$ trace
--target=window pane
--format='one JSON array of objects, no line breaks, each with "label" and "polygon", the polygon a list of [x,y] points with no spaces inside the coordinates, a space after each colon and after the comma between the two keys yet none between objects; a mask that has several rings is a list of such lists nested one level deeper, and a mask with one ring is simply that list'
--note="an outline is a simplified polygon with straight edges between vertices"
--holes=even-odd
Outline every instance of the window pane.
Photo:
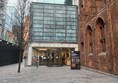
[{"label": "window pane", "polygon": [[61,29],[56,29],[56,32],[65,32],[65,30]]},{"label": "window pane", "polygon": [[67,30],[68,33],[76,33],[76,30]]},{"label": "window pane", "polygon": [[56,36],[63,36],[64,38],[65,34],[66,33],[56,33]]}]

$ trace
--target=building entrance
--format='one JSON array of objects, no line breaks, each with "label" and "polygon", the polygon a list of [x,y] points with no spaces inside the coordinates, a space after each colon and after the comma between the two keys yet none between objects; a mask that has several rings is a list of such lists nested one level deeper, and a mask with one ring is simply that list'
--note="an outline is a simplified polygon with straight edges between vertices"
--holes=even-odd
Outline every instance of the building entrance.
[{"label": "building entrance", "polygon": [[33,58],[35,56],[39,58],[38,60],[39,64],[40,65],[55,66],[70,65],[70,53],[72,49],[73,48],[33,48]]}]

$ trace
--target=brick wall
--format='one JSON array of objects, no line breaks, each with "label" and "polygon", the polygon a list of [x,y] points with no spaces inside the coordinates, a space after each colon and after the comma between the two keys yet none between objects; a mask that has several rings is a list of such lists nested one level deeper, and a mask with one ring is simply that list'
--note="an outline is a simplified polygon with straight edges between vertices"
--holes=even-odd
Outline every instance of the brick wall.
[{"label": "brick wall", "polygon": [[[118,11],[118,7],[117,5],[118,1],[116,0],[115,2],[111,2],[109,6],[107,5],[110,3],[106,2],[102,2],[102,0],[83,0],[83,6],[80,7],[79,24],[79,39],[78,43],[80,48],[81,54],[81,64],[84,66],[88,67],[102,71],[118,75],[118,44],[117,46],[118,42],[117,42],[118,40],[118,14],[117,16]],[[98,22],[97,24],[97,20],[99,20],[100,18],[103,22],[105,38],[105,46],[106,50],[107,51],[103,52],[102,49],[103,44],[102,46],[100,39],[100,33],[101,33],[99,28],[100,26]],[[90,49],[89,45],[88,47],[89,42],[87,38],[88,38],[86,32],[87,34],[87,27],[90,26],[92,30],[92,44],[93,52],[91,53],[88,52]]]}]

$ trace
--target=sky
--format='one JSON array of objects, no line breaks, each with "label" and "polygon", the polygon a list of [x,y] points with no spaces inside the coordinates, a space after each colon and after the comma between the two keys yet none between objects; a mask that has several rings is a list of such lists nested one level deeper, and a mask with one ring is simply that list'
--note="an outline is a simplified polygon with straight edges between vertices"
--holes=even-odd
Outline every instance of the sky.
[{"label": "sky", "polygon": [[6,5],[10,6],[14,6],[16,4],[17,0],[8,0],[8,4]]}]

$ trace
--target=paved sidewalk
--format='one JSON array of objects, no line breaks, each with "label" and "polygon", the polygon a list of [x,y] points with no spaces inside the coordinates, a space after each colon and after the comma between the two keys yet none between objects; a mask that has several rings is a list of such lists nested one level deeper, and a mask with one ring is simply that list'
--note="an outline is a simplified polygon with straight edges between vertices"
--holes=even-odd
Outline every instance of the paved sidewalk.
[{"label": "paved sidewalk", "polygon": [[22,73],[17,73],[17,70],[18,64],[13,64],[15,65],[12,65],[0,67],[0,83],[118,83],[118,78],[110,77],[112,76],[105,75],[98,73],[90,71],[84,69],[78,70],[71,70],[69,66],[55,67],[39,66],[38,68],[35,66],[28,67],[24,67],[22,64],[21,69],[22,67],[21,72]]}]

